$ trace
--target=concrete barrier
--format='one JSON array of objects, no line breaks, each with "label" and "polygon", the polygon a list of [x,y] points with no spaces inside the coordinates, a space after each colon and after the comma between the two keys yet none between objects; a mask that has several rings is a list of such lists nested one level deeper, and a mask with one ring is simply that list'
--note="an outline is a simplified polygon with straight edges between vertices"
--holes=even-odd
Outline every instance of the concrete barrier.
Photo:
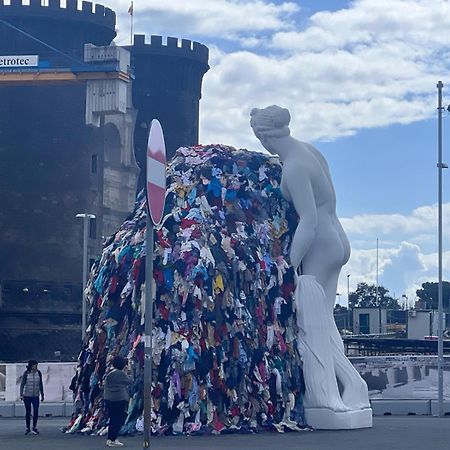
[{"label": "concrete barrier", "polygon": [[40,404],[39,413],[40,417],[64,417],[65,415],[65,404],[61,402],[62,403],[48,403],[44,402]]},{"label": "concrete barrier", "polygon": [[[39,417],[66,417],[66,408],[64,402],[41,402],[39,408]],[[13,406],[13,417],[25,417],[25,408],[23,403],[18,402],[14,404],[10,404]],[[1,409],[1,403],[0,406]]]},{"label": "concrete barrier", "polygon": [[8,403],[0,402],[0,417],[14,417],[15,413],[14,403]]},{"label": "concrete barrier", "polygon": [[65,409],[64,407],[65,413],[65,417],[70,417],[72,416],[73,408],[73,403],[71,402],[67,402],[63,405],[65,405]]},{"label": "concrete barrier", "polygon": [[371,401],[373,413],[374,416],[391,415],[431,415],[431,400],[404,400],[396,399],[394,400],[373,400]]},{"label": "concrete barrier", "polygon": [[[439,404],[438,400],[431,400],[431,415],[436,416],[440,415],[439,414]],[[444,415],[450,415],[450,401],[444,401],[443,404],[443,411]]]},{"label": "concrete barrier", "polygon": [[15,403],[14,406],[14,417],[24,417],[25,415],[25,408],[23,403]]}]

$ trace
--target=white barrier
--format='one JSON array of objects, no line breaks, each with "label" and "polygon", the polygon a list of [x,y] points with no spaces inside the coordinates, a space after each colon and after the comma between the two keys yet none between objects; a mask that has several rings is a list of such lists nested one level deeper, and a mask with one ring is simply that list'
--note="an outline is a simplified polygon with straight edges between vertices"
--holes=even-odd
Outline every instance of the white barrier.
[{"label": "white barrier", "polygon": [[393,415],[431,415],[431,400],[405,400],[395,399],[393,400],[372,400],[371,402],[373,414],[374,416]]},{"label": "white barrier", "polygon": [[[76,367],[76,363],[40,363],[38,367],[42,374],[43,382],[44,386],[45,400],[49,402],[72,402],[72,393],[69,389],[70,383],[75,373]],[[16,402],[20,400],[20,385],[23,374],[26,368],[26,364],[5,364],[6,368],[6,379],[4,400],[7,402]]]}]

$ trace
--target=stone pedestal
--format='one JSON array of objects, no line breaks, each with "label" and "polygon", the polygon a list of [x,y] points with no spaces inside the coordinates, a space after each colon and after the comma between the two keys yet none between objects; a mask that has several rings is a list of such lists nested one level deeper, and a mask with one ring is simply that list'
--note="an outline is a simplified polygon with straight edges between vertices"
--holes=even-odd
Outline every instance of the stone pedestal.
[{"label": "stone pedestal", "polygon": [[372,409],[370,408],[345,412],[337,412],[324,408],[305,408],[305,413],[307,424],[316,429],[329,430],[336,430],[353,429],[368,428],[372,427],[373,422],[372,419]]}]

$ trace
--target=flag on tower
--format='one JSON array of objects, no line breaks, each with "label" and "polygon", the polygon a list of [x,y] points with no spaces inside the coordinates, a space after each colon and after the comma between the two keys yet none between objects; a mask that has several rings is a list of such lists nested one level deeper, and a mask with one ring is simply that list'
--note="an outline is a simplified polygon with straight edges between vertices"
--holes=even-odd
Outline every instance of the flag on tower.
[{"label": "flag on tower", "polygon": [[133,16],[134,10],[133,2],[132,0],[130,6],[128,10],[128,15],[129,13],[132,17]]}]

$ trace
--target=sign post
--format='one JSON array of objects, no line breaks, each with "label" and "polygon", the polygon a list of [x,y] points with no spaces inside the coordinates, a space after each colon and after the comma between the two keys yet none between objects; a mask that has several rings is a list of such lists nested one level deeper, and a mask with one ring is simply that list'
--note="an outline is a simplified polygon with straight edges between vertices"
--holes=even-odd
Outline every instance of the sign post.
[{"label": "sign post", "polygon": [[152,380],[152,342],[153,320],[153,263],[154,241],[154,226],[161,222],[164,210],[166,191],[166,151],[163,133],[159,120],[153,119],[151,126],[148,140],[147,155],[147,162],[146,166],[147,176],[146,180],[147,202],[146,243],[146,268],[145,277],[146,281],[145,298],[145,329],[144,346],[145,350],[144,365],[144,438],[143,449],[149,449],[151,433],[151,402]]}]

